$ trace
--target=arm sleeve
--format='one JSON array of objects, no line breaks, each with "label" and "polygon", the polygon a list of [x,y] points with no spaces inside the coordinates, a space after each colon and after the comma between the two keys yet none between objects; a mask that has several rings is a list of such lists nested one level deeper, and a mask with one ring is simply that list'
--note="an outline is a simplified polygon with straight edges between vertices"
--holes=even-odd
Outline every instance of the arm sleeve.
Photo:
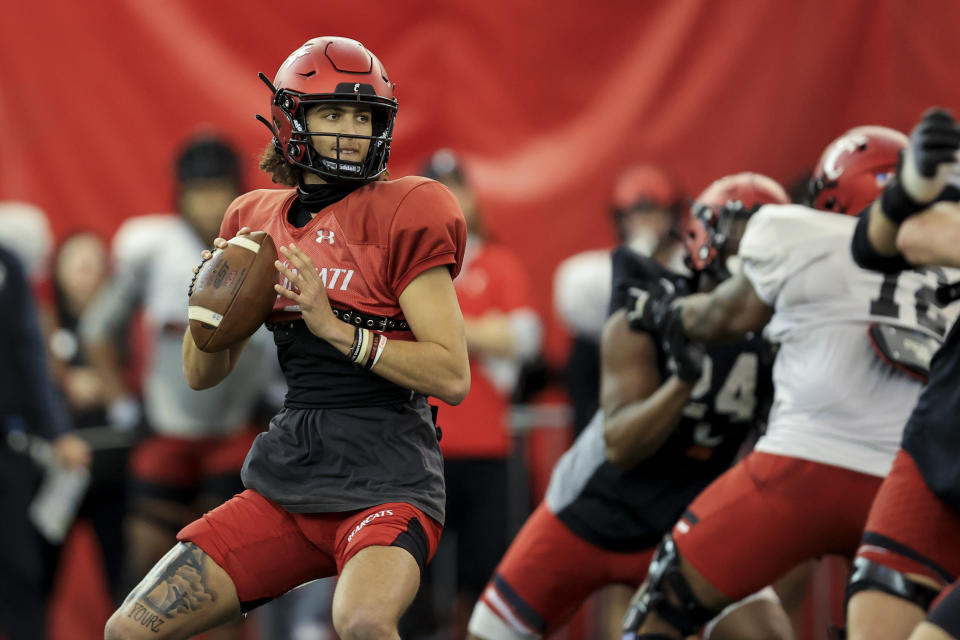
[{"label": "arm sleeve", "polygon": [[462,264],[466,239],[466,224],[455,198],[445,187],[435,182],[426,182],[412,189],[401,202],[395,214],[390,230],[388,268],[390,287],[398,298],[414,278],[428,269],[441,265],[449,265],[452,277],[456,277]]},{"label": "arm sleeve", "polygon": [[36,307],[22,268],[14,262],[5,260],[7,282],[1,297],[4,309],[12,309],[15,324],[10,335],[4,336],[5,341],[10,341],[12,358],[8,362],[9,371],[20,381],[16,388],[22,390],[23,397],[14,399],[14,403],[23,407],[23,416],[31,432],[53,439],[69,430],[71,426],[64,402],[50,375]]},{"label": "arm sleeve", "polygon": [[868,237],[868,229],[870,217],[870,206],[859,215],[858,222],[854,232],[851,247],[854,260],[859,267],[884,273],[895,273],[913,268],[901,255],[889,256],[880,256],[873,248]]}]

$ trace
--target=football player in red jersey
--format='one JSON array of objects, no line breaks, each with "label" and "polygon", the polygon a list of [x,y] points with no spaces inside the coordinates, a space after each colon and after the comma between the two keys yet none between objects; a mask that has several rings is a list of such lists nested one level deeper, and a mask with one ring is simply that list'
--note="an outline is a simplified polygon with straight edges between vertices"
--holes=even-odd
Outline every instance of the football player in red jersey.
[{"label": "football player in red jersey", "polygon": [[[269,322],[289,388],[284,407],[252,447],[243,468],[245,491],[179,532],[178,543],[137,586],[107,623],[105,638],[185,638],[232,619],[302,583],[339,574],[333,605],[333,621],[340,638],[399,638],[396,623],[417,592],[421,571],[436,548],[444,517],[444,489],[438,437],[427,395],[456,405],[465,397],[470,383],[464,327],[453,284],[463,257],[466,229],[454,196],[442,185],[424,178],[385,179],[397,103],[385,69],[373,54],[356,41],[332,36],[312,39],[287,57],[272,83],[271,119],[263,119],[275,136],[260,165],[289,189],[252,191],[240,197],[227,210],[216,245],[254,228],[268,232],[279,249],[277,299]],[[193,388],[212,387],[228,375],[244,344],[211,355],[197,350],[188,331],[183,342],[184,374]]]}]

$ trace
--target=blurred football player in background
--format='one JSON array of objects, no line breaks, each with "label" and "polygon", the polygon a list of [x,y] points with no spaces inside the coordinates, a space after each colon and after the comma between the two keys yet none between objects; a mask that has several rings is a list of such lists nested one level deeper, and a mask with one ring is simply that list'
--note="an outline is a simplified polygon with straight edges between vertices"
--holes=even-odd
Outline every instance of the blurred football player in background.
[{"label": "blurred football player in background", "polygon": [[91,454],[88,445],[72,432],[69,416],[49,373],[40,324],[29,274],[41,272],[45,267],[44,247],[49,250],[49,236],[40,236],[47,228],[44,214],[33,206],[4,202],[0,207],[0,230],[33,229],[33,234],[0,233],[0,358],[0,510],[5,521],[0,528],[0,633],[8,640],[34,640],[45,637],[49,568],[46,564],[45,544],[28,513],[41,478],[37,464],[26,454],[31,436],[51,441],[54,462],[67,468],[89,468]]},{"label": "blurred football player in background", "polygon": [[[574,435],[579,434],[594,415],[598,407],[599,377],[599,342],[611,298],[611,249],[598,249],[576,254],[564,260],[555,271],[553,290],[554,309],[572,337],[571,351],[565,369],[565,382],[574,410]],[[618,177],[613,189],[610,210],[619,243],[628,245],[640,255],[651,257],[664,267],[683,271],[682,253],[676,240],[676,226],[684,204],[683,194],[678,184],[663,170],[653,165],[644,164],[630,167]]]},{"label": "blurred football player in background", "polygon": [[[398,638],[397,623],[417,592],[421,573],[436,548],[444,521],[445,499],[441,453],[428,395],[456,405],[468,394],[470,378],[464,327],[453,283],[463,258],[467,230],[455,198],[443,185],[421,177],[385,180],[397,104],[392,83],[380,61],[357,41],[334,36],[310,39],[285,60],[272,83],[260,74],[271,90],[271,119],[261,118],[274,135],[260,166],[286,188],[245,193],[230,206],[214,246],[257,228],[269,233],[279,250],[277,300],[269,321],[288,386],[284,407],[254,444],[242,468],[245,491],[181,530],[177,544],[136,587],[106,625],[106,639],[185,638],[228,621],[307,581],[338,574],[333,604],[333,624],[341,639]],[[214,388],[232,372],[247,342],[213,354],[198,350],[189,332],[182,332],[183,373],[193,389]]]},{"label": "blurred football player in background", "polygon": [[[679,227],[694,278],[687,278],[625,244],[613,252],[611,315],[601,337],[601,409],[555,467],[545,499],[518,534],[475,607],[470,623],[471,637],[492,640],[535,638],[555,632],[593,591],[612,583],[640,586],[656,545],[693,497],[730,465],[749,433],[760,425],[771,394],[768,346],[757,336],[707,350],[685,341],[679,333],[665,350],[645,331],[632,329],[625,305],[634,286],[686,291],[690,286],[707,291],[728,276],[727,262],[735,256],[745,221],[764,203],[787,203],[787,197],[781,186],[765,176],[744,172],[721,179],[710,186],[684,215]],[[788,620],[769,590],[747,606],[729,611],[713,632],[712,638],[744,638],[744,628],[768,638],[792,638]]]},{"label": "blurred football player in background", "polygon": [[[872,499],[892,463],[904,421],[923,384],[880,351],[877,336],[896,334],[920,342],[941,340],[947,315],[919,293],[938,283],[934,274],[905,273],[893,287],[878,274],[859,269],[848,251],[859,211],[870,204],[896,169],[897,155],[908,143],[904,134],[882,127],[856,127],[827,146],[814,173],[811,201],[819,211],[797,205],[773,205],[761,208],[749,221],[740,246],[741,268],[711,293],[676,299],[640,292],[632,315],[668,344],[675,333],[712,343],[761,331],[779,347],[774,366],[775,396],[766,431],[750,454],[696,498],[657,550],[646,586],[639,591],[624,621],[625,638],[681,638],[696,632],[723,607],[756,591],[807,559],[832,554],[853,558]],[[903,315],[889,312],[897,286],[917,305],[902,305]]]},{"label": "blurred football player in background", "polygon": [[[931,364],[929,381],[907,420],[897,457],[870,510],[848,588],[847,634],[853,640],[901,640],[908,637],[942,588],[960,577],[960,553],[955,542],[960,534],[960,439],[957,428],[960,417],[960,330],[955,322]],[[960,267],[960,204],[960,194],[956,183],[960,129],[950,112],[932,108],[910,134],[910,142],[895,177],[886,185],[882,194],[860,218],[852,244],[853,258],[863,267],[882,272],[891,292],[884,300],[890,316],[903,314],[915,303],[920,321],[944,330],[936,306],[960,297],[955,271],[949,275],[954,284],[946,285],[948,272],[940,267]],[[949,594],[914,637],[960,637],[960,609],[954,602],[958,596]],[[918,294],[916,300],[895,298],[892,294],[913,271],[934,274],[941,286]],[[929,345],[902,343],[898,351],[909,352],[918,347],[933,350]]]},{"label": "blurred football player in background", "polygon": [[183,377],[181,349],[187,309],[186,288],[196,256],[215,239],[227,205],[242,191],[241,167],[236,152],[219,138],[205,134],[187,141],[175,159],[178,215],[150,215],[130,219],[118,231],[113,241],[114,273],[81,318],[81,334],[88,356],[104,383],[111,425],[120,430],[137,428],[139,404],[125,382],[119,342],[127,335],[136,311],[141,309],[149,338],[150,354],[143,385],[143,412],[150,435],[136,445],[130,459],[130,472],[126,590],[166,553],[181,528],[204,511],[243,490],[238,472],[258,430],[253,427],[253,412],[270,376],[273,348],[265,331],[254,339],[229,382],[201,394],[189,387]]},{"label": "blurred football player in background", "polygon": [[[457,199],[466,221],[467,240],[462,269],[454,283],[464,320],[471,375],[471,392],[458,407],[441,407],[443,434],[440,444],[444,457],[444,472],[447,494],[447,515],[441,547],[453,545],[454,567],[445,567],[435,562],[428,574],[442,574],[445,569],[454,574],[457,594],[444,608],[453,612],[450,621],[437,621],[452,638],[464,637],[470,610],[508,545],[508,459],[513,445],[510,424],[511,400],[524,362],[529,362],[540,353],[542,328],[538,314],[531,308],[531,289],[525,267],[518,257],[491,237],[460,158],[446,148],[431,155],[421,174],[447,186]],[[433,596],[433,600],[449,601],[451,594],[442,593],[434,586],[432,595],[422,588],[420,599]],[[423,615],[415,606],[407,617]],[[412,622],[422,633],[424,621]],[[436,611],[442,619],[445,610]]]}]

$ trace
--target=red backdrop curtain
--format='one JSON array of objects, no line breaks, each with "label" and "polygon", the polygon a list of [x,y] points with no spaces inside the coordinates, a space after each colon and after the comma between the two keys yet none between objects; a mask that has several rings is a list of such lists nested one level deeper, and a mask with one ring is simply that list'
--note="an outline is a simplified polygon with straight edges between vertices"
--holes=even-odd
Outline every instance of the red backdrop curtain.
[{"label": "red backdrop curtain", "polygon": [[[204,126],[224,132],[244,150],[251,186],[268,186],[255,169],[255,158],[268,139],[253,113],[266,113],[268,94],[255,72],[272,76],[285,55],[311,36],[333,34],[358,38],[379,55],[398,84],[400,107],[391,168],[394,176],[413,172],[431,149],[449,145],[465,155],[492,230],[527,263],[537,290],[536,305],[550,317],[550,283],[554,266],[568,254],[613,242],[607,215],[608,195],[619,168],[636,161],[662,162],[694,193],[721,174],[757,170],[787,183],[812,165],[827,142],[850,126],[874,122],[907,130],[930,103],[959,107],[960,4],[949,0],[663,0],[539,0],[413,0],[367,3],[333,1],[191,0],[49,0],[5,3],[0,32],[0,198],[35,202],[48,212],[57,236],[75,228],[91,228],[109,235],[128,216],[172,209],[171,157],[182,139]],[[552,331],[551,353],[562,350],[562,336]]]}]

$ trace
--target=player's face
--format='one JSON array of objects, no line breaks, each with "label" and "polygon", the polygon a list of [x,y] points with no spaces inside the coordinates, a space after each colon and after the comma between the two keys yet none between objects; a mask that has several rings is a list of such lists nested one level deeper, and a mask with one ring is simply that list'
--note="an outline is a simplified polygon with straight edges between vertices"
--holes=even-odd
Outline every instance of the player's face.
[{"label": "player's face", "polygon": [[211,244],[213,239],[217,237],[223,217],[230,203],[239,195],[233,180],[226,178],[201,178],[186,181],[181,187],[181,212],[194,228],[202,240],[207,244]]},{"label": "player's face", "polygon": [[624,235],[627,243],[640,253],[644,255],[651,255],[656,251],[667,236],[673,224],[673,217],[668,211],[657,209],[645,209],[643,210],[629,212],[624,215],[621,222]]},{"label": "player's face", "polygon": [[[370,108],[362,105],[342,105],[332,104],[314,106],[307,111],[307,127],[310,132],[319,133],[371,136],[373,132],[372,114]],[[370,139],[339,137],[339,154],[338,153],[338,138],[332,134],[327,136],[312,136],[312,145],[321,156],[333,159],[359,163],[365,159],[370,145]]]},{"label": "player's face", "polygon": [[105,244],[94,234],[82,233],[68,239],[59,252],[56,265],[55,277],[60,288],[75,313],[81,312],[94,297],[107,275],[108,259]]}]

